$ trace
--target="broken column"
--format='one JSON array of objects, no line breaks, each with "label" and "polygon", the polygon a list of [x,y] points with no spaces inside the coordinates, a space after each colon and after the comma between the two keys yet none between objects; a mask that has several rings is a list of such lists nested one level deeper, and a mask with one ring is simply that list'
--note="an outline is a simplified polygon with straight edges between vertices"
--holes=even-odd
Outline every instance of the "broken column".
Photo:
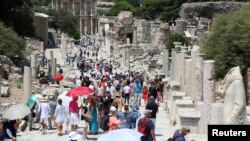
[{"label": "broken column", "polygon": [[36,58],[35,54],[32,54],[31,57],[31,65],[32,77],[35,81],[36,80],[37,74],[36,62]]},{"label": "broken column", "polygon": [[163,48],[163,73],[164,73],[166,77],[168,77],[169,67],[169,49],[166,49],[165,45]]},{"label": "broken column", "polygon": [[187,56],[188,50],[188,48],[186,47],[181,47],[180,62],[180,70],[179,68],[180,72],[179,70],[180,74],[179,72],[180,78],[180,87],[181,91],[184,91],[184,85],[185,77],[184,79],[185,71],[185,56]]},{"label": "broken column", "polygon": [[195,76],[196,77],[194,73],[195,73],[196,67],[196,59],[199,53],[200,49],[200,47],[198,46],[193,46],[192,50],[191,51],[192,66],[191,68],[192,68],[191,80],[190,81],[192,88],[191,86],[191,96],[194,101],[195,99],[196,88],[192,86],[194,86],[196,85],[196,80]]},{"label": "broken column", "polygon": [[31,68],[27,66],[24,66],[24,74],[23,78],[24,86],[24,96],[27,101],[28,99],[32,93],[32,81]]}]

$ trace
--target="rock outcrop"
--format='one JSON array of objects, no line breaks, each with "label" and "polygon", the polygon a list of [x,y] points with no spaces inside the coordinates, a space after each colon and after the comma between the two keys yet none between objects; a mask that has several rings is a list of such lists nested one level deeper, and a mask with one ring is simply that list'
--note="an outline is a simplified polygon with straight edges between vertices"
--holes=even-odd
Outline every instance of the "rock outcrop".
[{"label": "rock outcrop", "polygon": [[212,19],[215,14],[224,13],[229,13],[238,9],[244,5],[248,4],[249,3],[239,2],[228,2],[223,1],[219,2],[211,2],[193,3],[184,3],[181,8],[180,15],[182,19],[188,20],[192,20],[196,17],[203,17],[207,18]]}]

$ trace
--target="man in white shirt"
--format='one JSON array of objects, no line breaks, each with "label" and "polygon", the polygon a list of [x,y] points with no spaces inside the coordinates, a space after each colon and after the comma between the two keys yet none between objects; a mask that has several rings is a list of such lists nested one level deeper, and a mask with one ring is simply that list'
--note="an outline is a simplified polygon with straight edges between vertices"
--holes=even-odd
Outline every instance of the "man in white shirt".
[{"label": "man in white shirt", "polygon": [[128,82],[124,88],[124,94],[125,100],[125,104],[129,104],[130,93],[128,92],[130,92],[130,88]]},{"label": "man in white shirt", "polygon": [[38,111],[40,118],[40,123],[42,127],[42,134],[44,135],[46,132],[47,127],[48,123],[48,119],[51,111],[50,107],[48,103],[48,101],[44,95],[40,100],[40,102],[39,106]]}]

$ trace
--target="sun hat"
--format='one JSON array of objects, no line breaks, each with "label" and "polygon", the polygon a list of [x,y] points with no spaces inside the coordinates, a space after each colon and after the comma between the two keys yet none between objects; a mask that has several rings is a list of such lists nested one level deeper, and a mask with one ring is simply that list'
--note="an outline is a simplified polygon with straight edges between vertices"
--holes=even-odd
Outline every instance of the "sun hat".
[{"label": "sun hat", "polygon": [[116,112],[115,111],[117,110],[116,107],[112,106],[111,105],[110,111]]},{"label": "sun hat", "polygon": [[76,132],[75,131],[71,131],[73,132],[70,132],[68,136],[70,141],[73,140],[77,140],[81,138],[82,136]]}]

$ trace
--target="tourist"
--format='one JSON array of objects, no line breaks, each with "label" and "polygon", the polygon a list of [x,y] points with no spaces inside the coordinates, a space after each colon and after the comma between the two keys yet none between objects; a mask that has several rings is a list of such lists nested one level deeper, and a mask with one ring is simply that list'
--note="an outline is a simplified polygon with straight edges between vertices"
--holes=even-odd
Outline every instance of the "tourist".
[{"label": "tourist", "polygon": [[58,105],[56,107],[54,115],[55,120],[55,124],[58,131],[58,135],[61,136],[63,135],[62,131],[63,129],[63,125],[65,117],[65,109],[62,105],[62,100],[60,99],[58,99]]},{"label": "tourist", "polygon": [[128,82],[124,88],[124,92],[125,104],[129,104],[130,92],[129,94],[130,90],[129,84]]},{"label": "tourist", "polygon": [[82,134],[84,138],[88,139],[87,135],[88,133],[88,126],[92,119],[92,115],[91,117],[89,110],[88,112],[88,102],[86,98],[84,98],[83,101],[83,106],[81,108],[81,118],[83,127],[83,131]]},{"label": "tourist", "polygon": [[157,99],[157,89],[155,85],[155,82],[151,81],[153,82],[150,82],[149,93],[149,97],[152,96],[155,98],[153,99]]},{"label": "tourist", "polygon": [[122,129],[123,128],[127,128],[127,129],[131,128],[131,122],[132,114],[129,110],[129,106],[127,105],[124,106],[124,111],[123,112],[119,112],[117,113],[117,117],[120,121],[124,121],[120,124],[119,123],[119,128]]},{"label": "tourist", "polygon": [[134,86],[134,89],[136,101],[140,106],[141,104],[141,93],[142,87],[139,81],[140,80],[136,80],[136,82]]},{"label": "tourist", "polygon": [[54,116],[57,104],[56,103],[54,100],[56,100],[53,98],[55,97],[51,95],[50,97],[49,95],[49,102],[48,103],[50,107],[51,111],[49,117],[49,128],[50,130],[54,127],[52,127],[52,123],[54,120]]},{"label": "tourist", "polygon": [[92,97],[89,97],[89,103],[90,103],[89,107],[88,111],[89,110],[91,117],[92,115],[92,121],[91,119],[89,130],[89,134],[93,134],[97,135],[98,133],[98,117],[97,108],[97,104],[94,98],[95,97],[90,96]]},{"label": "tourist", "polygon": [[49,105],[45,94],[43,94],[43,96],[39,101],[40,103],[38,108],[38,112],[40,119],[40,123],[42,130],[42,134],[45,135],[48,123],[49,113],[50,115],[51,110]]},{"label": "tourist", "polygon": [[119,125],[119,124],[123,123],[121,121],[117,119],[117,115],[116,114],[117,110],[113,105],[110,109],[110,114],[108,126],[109,126],[109,131],[111,131],[117,129],[118,129]]},{"label": "tourist", "polygon": [[77,128],[77,127],[79,120],[79,110],[77,100],[78,102],[78,97],[76,96],[75,95],[72,99],[72,100],[69,105],[70,122],[71,127],[71,131],[75,131]]},{"label": "tourist", "polygon": [[147,86],[144,86],[142,90],[143,99],[144,101],[144,105],[146,105],[148,100],[148,90]]},{"label": "tourist", "polygon": [[[141,141],[156,141],[155,134],[155,124],[152,122],[151,117],[151,113],[152,111],[148,109],[145,109],[144,113],[144,117],[140,119],[139,120],[137,126],[137,128],[138,126],[137,131],[142,133],[144,135],[141,137]],[[146,125],[146,128],[143,129],[143,127],[145,127]]]},{"label": "tourist", "polygon": [[163,83],[161,78],[159,78],[156,86],[157,90],[157,98],[158,106],[160,102],[163,102],[163,95],[164,83]]},{"label": "tourist", "polygon": [[188,128],[181,128],[180,130],[176,130],[173,136],[173,139],[176,141],[186,141],[185,137],[190,131],[190,129]]},{"label": "tourist", "polygon": [[152,122],[153,120],[154,125],[156,125],[156,115],[158,111],[158,106],[155,102],[155,100],[153,96],[150,96],[148,102],[146,106],[146,109],[152,110],[151,117]]},{"label": "tourist", "polygon": [[20,122],[19,120],[7,120],[3,122],[2,125],[2,129],[4,141],[6,139],[11,139],[12,141],[16,141],[17,139],[16,140],[17,134],[17,130],[19,126]]}]

